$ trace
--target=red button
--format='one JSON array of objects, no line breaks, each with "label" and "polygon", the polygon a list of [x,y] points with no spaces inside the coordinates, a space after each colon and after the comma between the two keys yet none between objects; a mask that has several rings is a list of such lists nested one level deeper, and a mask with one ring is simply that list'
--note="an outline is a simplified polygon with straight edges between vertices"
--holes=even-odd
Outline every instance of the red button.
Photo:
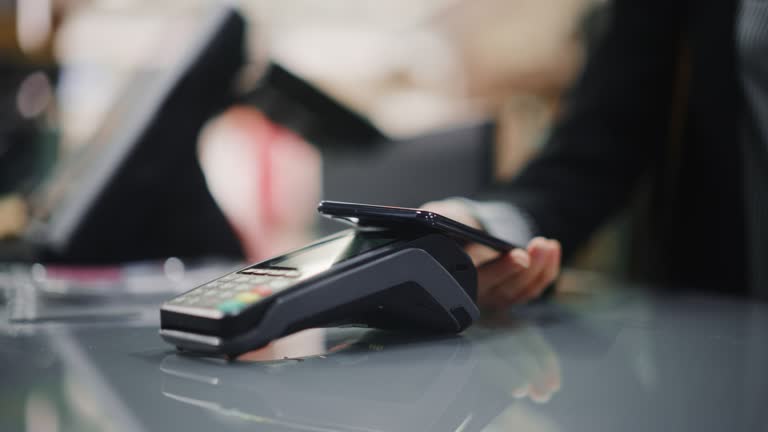
[{"label": "red button", "polygon": [[272,294],[273,293],[271,289],[269,287],[265,286],[255,286],[250,290],[251,292],[259,295],[262,297],[266,297]]}]

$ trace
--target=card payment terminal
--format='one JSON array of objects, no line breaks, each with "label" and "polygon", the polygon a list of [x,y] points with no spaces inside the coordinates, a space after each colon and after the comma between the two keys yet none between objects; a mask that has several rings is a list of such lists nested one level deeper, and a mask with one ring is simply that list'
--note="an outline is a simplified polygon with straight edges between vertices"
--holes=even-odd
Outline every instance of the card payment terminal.
[{"label": "card payment terminal", "polygon": [[477,279],[476,270],[470,259],[456,241],[442,234],[431,232],[407,232],[386,230],[364,231],[348,230],[317,241],[293,252],[247,267],[195,288],[168,301],[161,308],[161,336],[179,349],[212,354],[222,354],[232,357],[260,347],[279,337],[307,328],[343,325],[358,325],[384,329],[404,329],[439,332],[461,332],[480,316],[475,304]]}]

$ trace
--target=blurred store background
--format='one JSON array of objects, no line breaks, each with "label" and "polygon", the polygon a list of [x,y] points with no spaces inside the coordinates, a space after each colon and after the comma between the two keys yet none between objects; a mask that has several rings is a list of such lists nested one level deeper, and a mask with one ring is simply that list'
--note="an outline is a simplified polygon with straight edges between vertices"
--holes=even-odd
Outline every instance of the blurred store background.
[{"label": "blurred store background", "polygon": [[[228,97],[211,104],[202,123],[170,121],[155,127],[171,129],[149,145],[155,149],[177,140],[198,159],[189,170],[182,169],[183,161],[141,167],[140,171],[167,170],[168,176],[141,175],[180,188],[204,183],[223,214],[240,248],[201,237],[197,245],[194,240],[215,212],[195,211],[204,198],[172,206],[139,208],[155,200],[121,193],[126,200],[108,206],[111,212],[95,212],[91,203],[83,215],[88,234],[72,234],[81,247],[75,253],[61,246],[49,257],[74,262],[151,259],[163,256],[238,255],[252,261],[295,247],[331,229],[316,219],[313,209],[320,198],[413,206],[428,200],[475,193],[494,181],[508,179],[536,152],[604,21],[605,0],[392,0],[384,2],[371,0],[252,0],[231,3],[245,21],[242,44],[216,48],[243,52],[235,77],[216,88],[197,83],[189,92],[217,91]],[[0,237],[2,241],[25,240],[35,217],[35,199],[67,188],[67,177],[52,175],[75,159],[77,176],[89,175],[88,154],[82,147],[112,145],[109,132],[126,120],[113,110],[130,96],[154,90],[135,84],[155,72],[178,67],[186,47],[200,32],[201,23],[218,2],[197,0],[0,0]],[[323,116],[292,111],[301,100],[282,102],[290,92],[262,92],[274,63],[369,122],[361,126],[381,134],[366,140],[332,128]],[[146,254],[122,247],[115,233],[126,230],[106,215],[125,212],[119,205],[131,206],[129,222],[139,226],[131,235]],[[173,189],[148,187],[135,193],[174,195]],[[199,162],[205,182],[185,181],[183,175],[193,175]],[[93,200],[115,200],[116,189],[106,189]],[[153,228],[142,231],[143,218],[152,219]],[[177,230],[179,235],[167,239],[158,233]],[[175,138],[173,127],[190,129]]]}]

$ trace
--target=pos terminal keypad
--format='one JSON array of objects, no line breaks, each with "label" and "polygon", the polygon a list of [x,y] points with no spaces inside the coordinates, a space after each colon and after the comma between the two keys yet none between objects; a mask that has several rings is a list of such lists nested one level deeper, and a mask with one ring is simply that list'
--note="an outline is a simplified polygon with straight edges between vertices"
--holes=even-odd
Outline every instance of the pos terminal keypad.
[{"label": "pos terminal keypad", "polygon": [[183,294],[169,301],[167,305],[215,310],[227,315],[236,314],[245,308],[266,298],[288,287],[302,275],[298,270],[289,268],[258,268],[252,267],[222,277]]}]

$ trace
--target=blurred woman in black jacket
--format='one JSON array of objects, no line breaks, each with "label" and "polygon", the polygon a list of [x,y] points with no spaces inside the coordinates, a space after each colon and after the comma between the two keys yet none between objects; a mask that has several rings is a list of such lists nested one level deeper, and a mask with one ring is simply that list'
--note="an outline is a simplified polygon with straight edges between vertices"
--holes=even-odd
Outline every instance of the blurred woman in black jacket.
[{"label": "blurred woman in black jacket", "polygon": [[[617,0],[612,5],[608,29],[589,58],[543,151],[511,182],[476,201],[448,200],[426,205],[513,241],[530,241],[527,248],[485,263],[480,269],[481,303],[498,306],[534,299],[555,279],[560,267],[560,253],[567,260],[604,222],[636,200],[639,191],[644,191],[645,211],[634,212],[633,265],[635,273],[655,282],[768,298],[768,45],[768,0],[725,0],[697,2],[660,0],[643,1]],[[478,261],[485,261],[478,248],[469,251]]]}]

